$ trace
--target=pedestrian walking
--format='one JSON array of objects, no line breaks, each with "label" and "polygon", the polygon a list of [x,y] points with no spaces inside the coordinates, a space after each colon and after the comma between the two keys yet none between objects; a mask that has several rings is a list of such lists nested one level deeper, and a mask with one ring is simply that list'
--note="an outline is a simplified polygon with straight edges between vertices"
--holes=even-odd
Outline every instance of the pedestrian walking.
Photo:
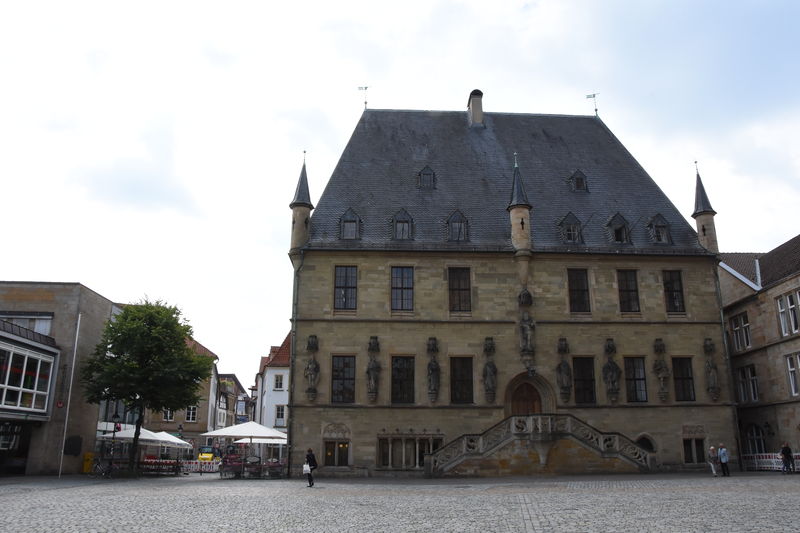
[{"label": "pedestrian walking", "polygon": [[313,470],[317,469],[317,461],[314,454],[312,449],[310,448],[307,450],[306,461],[303,467],[303,472],[307,475],[308,483],[308,487],[314,487]]},{"label": "pedestrian walking", "polygon": [[728,465],[729,460],[729,456],[728,451],[723,442],[718,445],[718,458],[721,468],[723,477],[729,477],[730,475]]},{"label": "pedestrian walking", "polygon": [[719,458],[718,453],[714,446],[710,446],[708,452],[708,464],[710,465],[711,471],[714,477],[717,477],[717,471],[716,469],[719,464]]},{"label": "pedestrian walking", "polygon": [[783,462],[782,473],[786,474],[794,472],[794,463],[793,454],[791,449],[788,444],[788,442],[784,442],[780,451],[780,455]]}]

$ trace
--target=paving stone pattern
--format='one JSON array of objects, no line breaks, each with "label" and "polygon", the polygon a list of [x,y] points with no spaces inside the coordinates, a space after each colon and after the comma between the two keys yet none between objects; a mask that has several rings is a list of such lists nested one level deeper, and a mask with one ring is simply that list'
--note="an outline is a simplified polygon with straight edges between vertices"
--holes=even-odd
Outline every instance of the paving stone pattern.
[{"label": "paving stone pattern", "polygon": [[800,531],[800,518],[795,505],[800,495],[800,475],[783,476],[775,473],[736,473],[728,479],[696,474],[423,480],[396,480],[370,479],[348,480],[318,478],[314,488],[308,488],[303,480],[223,480],[213,475],[111,480],[78,477],[48,478],[0,478],[0,532],[237,532],[498,532],[763,532]]}]

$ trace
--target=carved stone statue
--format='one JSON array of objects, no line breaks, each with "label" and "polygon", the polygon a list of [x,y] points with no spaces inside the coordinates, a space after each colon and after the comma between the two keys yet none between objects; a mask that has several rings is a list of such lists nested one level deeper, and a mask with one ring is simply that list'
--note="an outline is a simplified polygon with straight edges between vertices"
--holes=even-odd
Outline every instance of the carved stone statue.
[{"label": "carved stone statue", "polygon": [[308,360],[304,370],[304,377],[307,379],[308,387],[306,391],[308,399],[312,402],[316,397],[316,387],[319,377],[320,366],[313,356],[308,359]]},{"label": "carved stone statue", "polygon": [[607,361],[603,367],[602,371],[603,379],[606,385],[607,393],[608,397],[611,402],[616,402],[618,398],[620,388],[619,381],[621,374],[621,369],[610,355]]},{"label": "carved stone statue", "polygon": [[483,377],[486,399],[488,403],[493,403],[495,399],[497,383],[497,367],[491,358],[487,360],[484,366],[483,373]]},{"label": "carved stone statue", "polygon": [[372,402],[376,399],[378,391],[379,375],[381,369],[380,364],[376,359],[374,352],[370,351],[369,356],[370,359],[367,368],[367,387],[368,397]]},{"label": "carved stone statue", "polygon": [[431,358],[430,358],[427,369],[428,379],[428,393],[430,401],[433,402],[437,401],[440,382],[440,366],[437,360],[434,352],[429,352]]},{"label": "carved stone statue", "polygon": [[570,365],[563,357],[556,368],[557,382],[563,403],[569,401],[571,393],[572,381],[572,371]]},{"label": "carved stone statue", "polygon": [[520,350],[522,354],[531,354],[534,352],[533,345],[533,336],[535,328],[535,325],[533,320],[527,312],[524,312],[520,321],[520,334],[521,338],[520,343]]},{"label": "carved stone statue", "polygon": [[705,369],[707,390],[713,401],[717,401],[719,399],[720,389],[718,382],[718,370],[716,364],[710,355],[706,358]]},{"label": "carved stone statue", "polygon": [[670,376],[670,370],[663,358],[657,358],[653,365],[653,371],[659,382],[659,397],[662,401],[666,401],[668,392],[667,385],[667,381]]}]

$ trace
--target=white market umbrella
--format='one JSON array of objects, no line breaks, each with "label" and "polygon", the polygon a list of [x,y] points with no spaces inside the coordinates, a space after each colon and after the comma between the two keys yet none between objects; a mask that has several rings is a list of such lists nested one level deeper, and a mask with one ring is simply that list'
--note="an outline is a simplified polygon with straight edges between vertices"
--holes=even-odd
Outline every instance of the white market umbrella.
[{"label": "white market umbrella", "polygon": [[280,438],[276,437],[274,438],[252,438],[254,439],[246,438],[242,438],[233,442],[239,444],[244,444],[248,443],[257,444],[287,444],[287,438]]},{"label": "white market umbrella", "polygon": [[244,423],[235,425],[208,432],[202,434],[202,436],[223,437],[246,438],[250,439],[261,438],[286,438],[286,434],[282,432],[255,422],[251,421]]},{"label": "white market umbrella", "polygon": [[162,431],[154,434],[161,438],[164,446],[170,447],[183,448],[193,448],[193,445],[165,431]]},{"label": "white market umbrella", "polygon": [[[163,442],[161,436],[142,427],[140,430],[139,442],[143,444],[159,444]],[[133,440],[135,432],[135,427],[112,433],[107,433],[97,438],[104,439]]]}]

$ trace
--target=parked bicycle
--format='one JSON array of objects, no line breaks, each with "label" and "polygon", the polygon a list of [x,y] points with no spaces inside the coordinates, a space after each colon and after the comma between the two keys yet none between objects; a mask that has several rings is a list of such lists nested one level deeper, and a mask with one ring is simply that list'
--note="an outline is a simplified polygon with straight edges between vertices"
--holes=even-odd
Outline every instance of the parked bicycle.
[{"label": "parked bicycle", "polygon": [[107,460],[99,458],[95,458],[91,469],[88,474],[90,478],[105,477],[109,478],[113,477],[113,473],[117,471],[118,467]]}]

